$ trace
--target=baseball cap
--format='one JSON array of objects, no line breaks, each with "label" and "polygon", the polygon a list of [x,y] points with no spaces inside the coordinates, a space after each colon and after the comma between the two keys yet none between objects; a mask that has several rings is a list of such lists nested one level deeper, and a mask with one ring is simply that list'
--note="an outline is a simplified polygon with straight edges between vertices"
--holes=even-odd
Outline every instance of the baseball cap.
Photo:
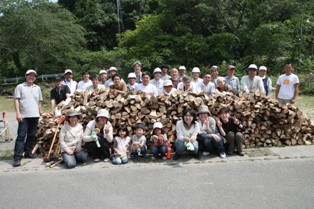
[{"label": "baseball cap", "polygon": [[61,81],[62,79],[62,77],[60,76],[56,76],[54,80],[55,81]]},{"label": "baseball cap", "polygon": [[31,69],[30,69],[26,71],[25,76],[31,73],[34,73],[37,77],[37,72],[35,70]]},{"label": "baseball cap", "polygon": [[72,70],[70,69],[66,69],[64,73],[64,75],[69,73],[72,74],[73,74]]},{"label": "baseball cap", "polygon": [[230,66],[229,64],[228,69],[235,69],[235,66],[231,65]]}]

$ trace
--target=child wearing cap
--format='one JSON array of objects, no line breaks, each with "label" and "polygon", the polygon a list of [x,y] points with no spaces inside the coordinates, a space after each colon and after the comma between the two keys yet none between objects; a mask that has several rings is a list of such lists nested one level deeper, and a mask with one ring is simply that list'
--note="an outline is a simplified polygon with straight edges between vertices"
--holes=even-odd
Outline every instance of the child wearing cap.
[{"label": "child wearing cap", "polygon": [[167,135],[165,133],[165,129],[164,131],[163,126],[160,122],[156,122],[153,126],[153,130],[152,135],[150,140],[151,142],[151,150],[153,154],[153,156],[151,159],[151,160],[155,160],[158,158],[159,154],[162,159],[162,160],[166,160],[166,156],[165,155],[167,151],[168,145],[167,139]]},{"label": "child wearing cap", "polygon": [[133,134],[132,139],[132,153],[135,158],[139,157],[137,156],[143,156],[145,159],[147,156],[146,140],[147,140],[144,134],[145,134],[145,130],[146,130],[144,125],[142,124],[137,124],[135,128],[135,134]]},{"label": "child wearing cap", "polygon": [[62,157],[64,161],[67,168],[73,168],[77,165],[77,161],[82,162],[86,161],[87,155],[81,148],[83,135],[83,129],[82,125],[77,122],[81,119],[81,115],[79,114],[74,110],[70,110],[67,114],[66,117],[66,121],[69,122],[62,126],[59,136],[59,141],[61,148]]},{"label": "child wearing cap", "polygon": [[128,137],[129,133],[127,127],[124,125],[122,125],[118,130],[118,136],[115,137],[114,142],[113,148],[114,150],[114,156],[112,162],[114,164],[119,164],[123,163],[124,164],[128,162],[129,147],[130,145],[131,140],[129,136]]}]

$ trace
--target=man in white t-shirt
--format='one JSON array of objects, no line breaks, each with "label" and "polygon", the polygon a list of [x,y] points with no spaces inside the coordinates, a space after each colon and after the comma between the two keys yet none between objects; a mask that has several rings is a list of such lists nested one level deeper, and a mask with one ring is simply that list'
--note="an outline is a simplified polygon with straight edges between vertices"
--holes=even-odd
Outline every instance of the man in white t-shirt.
[{"label": "man in white t-shirt", "polygon": [[83,78],[83,80],[79,81],[78,86],[77,84],[77,89],[80,90],[86,90],[88,87],[92,85],[92,81],[90,79],[90,73],[88,71],[84,71],[82,74]]},{"label": "man in white t-shirt", "polygon": [[138,84],[135,88],[135,90],[143,92],[150,95],[157,96],[158,94],[157,88],[154,85],[150,84],[150,74],[147,72],[143,72],[142,75],[142,83]]},{"label": "man in white t-shirt", "polygon": [[215,92],[216,88],[214,83],[212,82],[211,81],[211,74],[209,73],[205,73],[203,76],[203,81],[198,83],[196,86],[197,92],[199,93],[203,92],[208,95],[212,95],[216,93]]},{"label": "man in white t-shirt", "polygon": [[287,103],[291,103],[291,104],[295,103],[296,98],[298,94],[299,88],[299,80],[298,76],[292,73],[293,69],[292,64],[287,62],[284,66],[285,74],[281,75],[278,79],[277,81],[276,94],[276,98],[279,102],[282,105],[286,105]]}]

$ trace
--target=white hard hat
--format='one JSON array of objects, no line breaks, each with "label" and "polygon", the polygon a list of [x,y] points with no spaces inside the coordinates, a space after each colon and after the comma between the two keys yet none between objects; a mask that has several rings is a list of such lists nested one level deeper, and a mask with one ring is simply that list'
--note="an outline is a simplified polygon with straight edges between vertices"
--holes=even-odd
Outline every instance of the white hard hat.
[{"label": "white hard hat", "polygon": [[107,71],[105,70],[100,70],[99,75],[103,74],[107,74]]},{"label": "white hard hat", "polygon": [[96,118],[101,117],[107,117],[105,118],[109,119],[109,112],[105,109],[100,109],[97,113],[97,114]]},{"label": "white hard hat", "polygon": [[181,66],[180,65],[179,70],[186,70],[186,67],[185,66]]},{"label": "white hard hat", "polygon": [[194,67],[192,70],[192,73],[200,73],[200,69],[198,67]]},{"label": "white hard hat", "polygon": [[108,71],[116,71],[117,73],[117,68],[113,66],[111,67],[110,67]]},{"label": "white hard hat", "polygon": [[257,70],[257,65],[253,64],[252,64],[247,68],[249,69],[253,69]]},{"label": "white hard hat", "polygon": [[132,78],[136,78],[136,77],[135,73],[129,73],[128,75],[128,79]]},{"label": "white hard hat", "polygon": [[265,66],[261,66],[260,65],[259,70],[263,70],[267,71],[267,67]]},{"label": "white hard hat", "polygon": [[25,76],[31,73],[34,73],[37,77],[37,72],[35,70],[31,69],[30,69],[26,71]]}]

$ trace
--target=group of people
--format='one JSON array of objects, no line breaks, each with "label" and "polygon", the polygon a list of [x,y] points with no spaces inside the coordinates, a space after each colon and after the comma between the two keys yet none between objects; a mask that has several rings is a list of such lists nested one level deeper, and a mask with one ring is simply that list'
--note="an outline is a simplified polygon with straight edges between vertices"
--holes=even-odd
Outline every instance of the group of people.
[{"label": "group of people", "polygon": [[[243,76],[240,83],[238,78],[234,75],[236,66],[229,65],[226,77],[219,76],[219,66],[213,66],[210,71],[202,74],[198,67],[192,68],[192,77],[186,76],[186,66],[181,66],[177,69],[172,67],[168,76],[168,66],[154,69],[152,80],[149,72],[141,72],[142,64],[137,60],[133,66],[135,71],[129,74],[126,83],[119,74],[116,67],[110,67],[108,71],[101,69],[98,75],[92,75],[87,71],[82,72],[83,80],[77,83],[73,78],[73,72],[69,69],[65,70],[63,78],[55,77],[55,86],[51,91],[51,112],[55,114],[55,108],[60,102],[70,100],[75,91],[94,91],[98,92],[111,90],[124,92],[137,90],[153,96],[160,94],[167,96],[178,90],[196,93],[204,92],[205,94],[212,95],[227,91],[237,94],[241,91],[254,94],[257,90],[268,97],[273,90],[271,81],[267,74],[267,69],[264,65],[258,68],[254,63],[247,68],[247,75]],[[177,140],[175,144],[176,152],[174,159],[179,159],[185,149],[191,150],[198,158],[198,141],[202,141],[205,150],[203,154],[211,153],[214,147],[222,158],[226,155],[225,148],[230,155],[236,145],[238,154],[243,155],[241,143],[244,139],[236,130],[244,128],[236,118],[231,117],[229,111],[222,108],[219,117],[212,118],[209,111],[201,112],[194,110],[187,111],[182,120],[177,122]],[[25,73],[25,82],[16,86],[14,94],[14,103],[18,125],[17,138],[15,144],[13,166],[20,166],[22,157],[27,158],[33,158],[32,149],[39,119],[42,112],[41,102],[43,99],[40,87],[34,83],[38,73],[32,69]],[[77,134],[84,132],[83,142],[86,148],[93,156],[95,160],[100,159],[100,153],[107,153],[102,156],[106,160],[112,154],[108,148],[111,142],[115,144],[114,153],[121,153],[122,158],[114,160],[114,162],[125,162],[127,156],[121,143],[129,144],[128,132],[126,127],[120,127],[118,139],[114,139],[112,135],[112,126],[110,128],[109,117],[103,116],[107,114],[104,109],[93,123],[89,123],[85,131],[72,131],[64,134],[64,140],[61,144],[66,145],[66,138],[71,136],[75,138]],[[275,93],[275,97],[281,105],[294,102],[298,94],[299,80],[293,72],[292,64],[287,62],[284,66],[285,73],[278,78]],[[87,158],[78,145],[73,149],[62,148],[62,155],[64,159],[78,155],[77,159]],[[134,131],[139,133],[136,137],[139,143],[137,149],[139,154],[146,156],[146,137],[144,141],[140,133],[145,131],[145,127],[141,126]],[[168,148],[166,137],[157,137],[156,144],[163,144],[164,148],[158,150],[163,153]],[[79,119],[79,113],[74,113],[73,117],[69,115],[66,127],[70,130],[71,120]],[[101,124],[107,124],[105,129],[100,128]],[[158,129],[163,133],[162,128],[157,124]],[[93,146],[96,140],[97,147]],[[98,130],[97,135],[94,129]],[[158,155],[154,155],[155,160]]]}]

